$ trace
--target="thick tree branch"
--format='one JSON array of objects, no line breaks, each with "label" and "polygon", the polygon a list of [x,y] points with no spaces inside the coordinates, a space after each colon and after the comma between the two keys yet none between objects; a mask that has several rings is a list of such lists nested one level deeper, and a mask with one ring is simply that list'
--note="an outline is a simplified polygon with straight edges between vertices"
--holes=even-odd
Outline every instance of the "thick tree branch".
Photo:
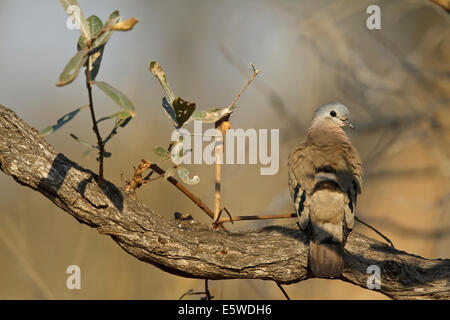
[{"label": "thick tree branch", "polygon": [[[97,229],[102,234],[110,235],[125,251],[139,259],[171,273],[187,277],[211,279],[264,279],[286,284],[306,280],[312,276],[307,270],[307,248],[304,235],[294,227],[269,226],[261,229],[242,232],[228,232],[211,229],[194,221],[168,221],[128,194],[107,181],[102,189],[95,181],[96,174],[81,167],[53,149],[44,139],[38,136],[38,131],[30,127],[11,110],[0,106],[0,169],[19,183],[40,192],[61,208],[79,221]],[[368,266],[375,264],[381,268],[381,293],[396,299],[450,299],[450,259],[426,259],[394,249],[380,242],[352,232],[346,245],[345,266],[342,280],[366,288],[366,282],[369,276],[366,272]]]}]

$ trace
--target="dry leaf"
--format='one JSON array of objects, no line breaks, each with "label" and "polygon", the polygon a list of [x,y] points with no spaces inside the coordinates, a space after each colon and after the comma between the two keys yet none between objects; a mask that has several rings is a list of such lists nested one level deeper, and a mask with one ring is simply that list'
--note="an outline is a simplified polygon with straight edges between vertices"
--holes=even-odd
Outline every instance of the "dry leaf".
[{"label": "dry leaf", "polygon": [[137,22],[139,22],[139,20],[135,18],[131,18],[124,21],[122,21],[116,24],[111,27],[111,30],[120,31],[128,31],[132,29]]}]

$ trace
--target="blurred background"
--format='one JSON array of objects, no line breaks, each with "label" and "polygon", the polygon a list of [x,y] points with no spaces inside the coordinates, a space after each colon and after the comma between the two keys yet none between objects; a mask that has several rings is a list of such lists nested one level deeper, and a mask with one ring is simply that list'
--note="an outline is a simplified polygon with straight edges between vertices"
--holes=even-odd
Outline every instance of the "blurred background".
[{"label": "blurred background", "polygon": [[[121,177],[130,178],[140,159],[157,161],[152,148],[167,145],[173,127],[161,109],[162,91],[158,82],[148,70],[148,62],[155,59],[162,65],[175,93],[197,104],[197,108],[224,107],[230,104],[251,75],[250,62],[262,71],[240,99],[231,119],[233,128],[280,128],[280,171],[274,176],[260,176],[260,165],[227,165],[223,167],[222,202],[233,215],[291,213],[293,208],[288,192],[286,163],[288,150],[303,140],[313,111],[318,105],[338,100],[349,107],[356,130],[349,133],[363,160],[365,170],[363,192],[357,207],[357,216],[384,233],[399,249],[428,258],[448,258],[450,254],[450,109],[450,14],[428,0],[379,1],[349,0],[341,1],[211,0],[93,1],[79,0],[85,16],[98,15],[103,21],[117,8],[125,18],[134,17],[141,19],[132,32],[114,34],[106,47],[97,80],[106,81],[127,94],[136,106],[137,117],[110,142],[108,150],[114,155],[105,164],[105,177],[120,187],[124,183]],[[40,194],[19,185],[6,175],[0,173],[0,299],[176,299],[190,289],[202,291],[203,280],[187,279],[168,274],[127,254],[110,239],[79,223]],[[58,88],[55,84],[64,66],[74,54],[79,33],[66,27],[66,14],[57,1],[0,0],[0,104],[12,109],[29,124],[39,129],[54,123],[59,117],[88,102],[83,74],[69,86]],[[163,180],[157,180],[138,190],[138,198],[170,220],[177,210],[207,224],[210,219],[175,188]],[[312,279],[284,287],[292,299],[386,299],[384,295],[340,281]],[[53,147],[81,165],[97,171],[95,156],[88,160],[81,157],[85,148],[69,137],[70,132],[95,144],[89,112],[85,109],[73,121],[46,138]],[[211,294],[217,299],[284,299],[274,282],[254,280],[209,281]],[[189,188],[212,208],[214,197],[214,166],[189,165],[191,172],[201,177],[201,183]],[[98,118],[119,110],[102,92],[94,88],[94,102]],[[271,224],[295,224],[294,219],[241,222],[226,226],[230,230],[245,230]],[[81,290],[67,290],[65,269],[72,263],[81,267]],[[375,3],[381,8],[381,30],[366,29],[367,7]],[[379,236],[356,222],[356,230],[380,240]],[[111,123],[101,126],[103,136],[109,132]]]}]

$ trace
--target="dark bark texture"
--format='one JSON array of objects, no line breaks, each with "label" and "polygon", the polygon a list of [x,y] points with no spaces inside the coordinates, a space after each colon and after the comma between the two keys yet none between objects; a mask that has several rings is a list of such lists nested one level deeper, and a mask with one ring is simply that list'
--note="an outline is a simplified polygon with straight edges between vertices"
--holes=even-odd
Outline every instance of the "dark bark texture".
[{"label": "dark bark texture", "polygon": [[[0,169],[19,183],[41,193],[64,211],[103,234],[108,235],[124,250],[140,260],[151,264],[167,272],[186,277],[214,279],[258,279],[271,280],[284,284],[295,283],[312,277],[307,268],[307,248],[305,236],[295,227],[270,226],[255,230],[232,232],[213,230],[193,220],[185,221],[165,219],[128,193],[107,181],[102,189],[96,182],[97,175],[89,170],[81,167],[60,153],[56,152],[44,139],[38,136],[38,131],[27,124],[12,111],[0,105]],[[377,265],[381,271],[381,287],[378,291],[393,299],[450,299],[450,259],[427,259],[395,249],[383,243],[352,231],[345,246],[345,268],[341,279],[367,289],[367,268],[371,265]]]}]

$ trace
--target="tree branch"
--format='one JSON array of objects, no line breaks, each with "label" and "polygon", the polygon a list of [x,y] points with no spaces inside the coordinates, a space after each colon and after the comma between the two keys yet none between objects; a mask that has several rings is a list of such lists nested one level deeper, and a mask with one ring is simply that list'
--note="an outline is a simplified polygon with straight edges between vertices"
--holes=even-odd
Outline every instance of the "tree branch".
[{"label": "tree branch", "polygon": [[[123,249],[130,254],[167,272],[186,277],[209,279],[257,279],[272,280],[282,284],[295,283],[312,277],[307,268],[307,254],[306,237],[295,227],[270,226],[261,229],[238,232],[228,232],[211,229],[193,220],[186,221],[166,220],[126,192],[107,181],[102,188],[95,182],[96,174],[87,169],[81,167],[53,149],[44,139],[38,136],[38,131],[28,125],[10,110],[0,105],[0,169],[19,183],[43,194],[59,207],[81,222],[112,238]],[[366,288],[366,281],[370,275],[366,273],[367,267],[376,264],[381,270],[381,293],[395,299],[450,299],[450,259],[427,259],[398,250],[352,231],[345,248],[345,268],[341,280]]]}]

